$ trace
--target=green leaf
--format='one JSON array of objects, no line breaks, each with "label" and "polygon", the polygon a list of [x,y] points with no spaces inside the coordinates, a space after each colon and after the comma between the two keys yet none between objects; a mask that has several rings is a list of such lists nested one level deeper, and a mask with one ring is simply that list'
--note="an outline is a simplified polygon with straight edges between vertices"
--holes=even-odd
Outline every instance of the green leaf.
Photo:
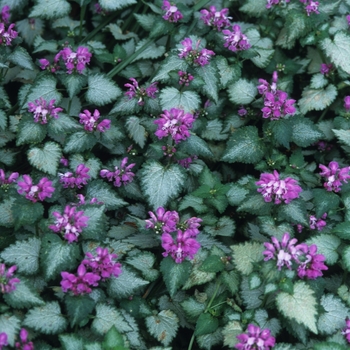
[{"label": "green leaf", "polygon": [[0,315],[0,325],[1,333],[4,333],[3,332],[7,334],[7,340],[10,346],[14,346],[15,344],[15,338],[17,342],[18,333],[20,332],[21,320],[14,315],[10,315],[5,313],[5,314]]},{"label": "green leaf", "polygon": [[36,307],[28,311],[23,322],[23,326],[27,326],[35,330],[44,334],[58,334],[65,330],[67,326],[67,322],[65,318],[61,313],[61,310],[58,301],[53,301],[47,303],[43,306]]},{"label": "green leaf", "polygon": [[311,79],[311,88],[316,89],[320,89],[325,87],[328,83],[328,81],[324,74],[320,73],[316,73],[318,74],[314,74]]},{"label": "green leaf", "polygon": [[147,251],[145,251],[135,256],[126,258],[128,259],[125,261],[136,269],[141,271],[144,278],[150,281],[152,281],[156,280],[159,274],[158,270],[154,269],[153,266],[156,260],[155,255]]},{"label": "green leaf", "polygon": [[278,119],[280,120],[272,121],[270,123],[271,129],[273,133],[273,136],[277,143],[289,149],[289,144],[291,141],[293,132],[292,125],[291,121],[288,119]]},{"label": "green leaf", "polygon": [[261,329],[267,328],[271,331],[272,335],[276,336],[280,331],[281,329],[280,321],[279,320],[275,318],[269,319],[267,311],[263,309],[258,309],[260,310],[256,310],[254,317]]},{"label": "green leaf", "polygon": [[270,213],[271,209],[271,203],[266,203],[263,197],[260,193],[255,195],[249,196],[237,209],[238,212],[242,211],[257,215],[267,215]]},{"label": "green leaf", "polygon": [[71,10],[70,4],[65,0],[38,0],[36,4],[32,9],[29,15],[30,18],[34,18],[37,17],[45,19],[53,19],[63,17],[66,15],[68,15]]},{"label": "green leaf", "polygon": [[234,346],[240,341],[235,337],[238,335],[243,333],[243,330],[241,325],[239,321],[229,321],[225,326],[222,331],[224,338],[223,344],[229,347],[230,348],[234,348]]},{"label": "green leaf", "polygon": [[124,347],[124,340],[122,336],[117,330],[115,326],[113,325],[106,334],[104,338],[104,340],[102,344],[105,349],[108,350],[118,350],[119,347]]},{"label": "green leaf", "polygon": [[350,135],[349,130],[340,130],[332,129],[333,132],[339,141],[345,144],[345,145],[350,146]]},{"label": "green leaf", "polygon": [[170,54],[162,63],[158,70],[157,69],[155,77],[152,80],[152,82],[158,81],[165,82],[169,81],[170,79],[169,73],[172,71],[176,71],[176,72],[180,70],[182,71],[186,71],[188,67],[188,65],[185,60],[184,60],[180,58],[176,55]]},{"label": "green leaf", "polygon": [[78,130],[82,128],[82,126],[77,123],[76,120],[69,116],[65,114],[60,113],[59,118],[54,118],[50,120],[47,127],[49,134],[53,134],[54,136],[58,135],[60,136],[63,134],[68,134],[74,131]]},{"label": "green leaf", "polygon": [[[132,62],[134,62],[141,59],[154,59],[164,55],[165,51],[165,47],[163,46],[159,46],[154,42],[148,44],[147,48],[140,53],[138,55]],[[135,51],[135,52],[142,48],[149,40],[148,38],[144,38],[144,39],[139,41],[136,46]]]},{"label": "green leaf", "polygon": [[49,102],[51,100],[55,100],[55,105],[57,106],[61,100],[62,95],[56,88],[57,80],[51,75],[45,75],[39,78],[33,85],[30,90],[25,103],[33,102],[41,97],[45,100]]},{"label": "green leaf", "polygon": [[91,133],[84,131],[80,131],[73,134],[72,134],[68,137],[64,150],[64,152],[69,153],[82,152],[90,149],[96,144],[97,140],[95,136]]},{"label": "green leaf", "polygon": [[233,261],[238,271],[245,275],[249,275],[253,270],[254,264],[259,262],[263,260],[264,256],[262,254],[265,248],[261,243],[253,242],[246,242],[242,244],[230,246],[233,252],[232,257],[233,255]]},{"label": "green leaf", "polygon": [[25,119],[19,123],[18,131],[17,142],[16,141],[17,146],[27,143],[41,143],[45,137],[46,135],[47,130],[46,126],[39,123],[35,123],[33,119],[32,118],[28,119],[27,118]]},{"label": "green leaf", "polygon": [[238,105],[243,105],[251,103],[254,99],[257,94],[257,89],[254,83],[250,82],[245,79],[241,78],[236,82],[228,88],[228,92],[230,101]]},{"label": "green leaf", "polygon": [[145,31],[151,31],[154,25],[158,18],[159,17],[154,14],[139,14],[135,13],[133,14],[137,21]]},{"label": "green leaf", "polygon": [[193,154],[204,157],[210,158],[214,157],[214,156],[207,143],[202,139],[196,135],[192,134],[191,135],[187,140],[181,142],[178,149],[180,152],[180,150],[185,152],[189,154]]},{"label": "green leaf", "polygon": [[218,68],[218,71],[220,82],[223,88],[227,88],[231,83],[238,80],[241,76],[241,70],[239,66],[240,65],[229,65],[226,58],[222,56],[218,56],[215,61]]},{"label": "green leaf", "polygon": [[232,219],[226,216],[222,216],[219,220],[213,227],[207,226],[205,227],[205,231],[209,233],[213,236],[219,235],[220,236],[228,236],[232,237],[234,235],[235,231],[236,228],[235,223]]},{"label": "green leaf", "polygon": [[327,294],[322,296],[320,303],[323,308],[325,312],[321,314],[318,320],[317,324],[318,330],[319,328],[320,333],[327,334],[332,334],[339,330],[343,328],[344,324],[344,321],[349,314],[349,308],[337,297],[332,294]]},{"label": "green leaf", "polygon": [[42,217],[44,212],[44,206],[40,203],[34,203],[22,197],[15,199],[14,207],[19,209],[13,211],[13,218],[15,222],[15,228],[17,229],[22,226],[35,224],[34,223]]},{"label": "green leaf", "polygon": [[37,238],[33,237],[26,240],[17,241],[15,244],[11,245],[3,251],[0,255],[3,260],[8,264],[14,264],[17,266],[18,272],[25,274],[31,275],[36,273],[39,267],[39,253],[41,245],[41,240]]},{"label": "green leaf", "polygon": [[171,297],[173,297],[179,288],[185,283],[188,278],[190,274],[191,269],[191,265],[189,261],[184,261],[178,265],[171,257],[167,257],[161,260],[160,267],[160,271],[162,272],[164,281]]},{"label": "green leaf", "polygon": [[246,197],[246,196],[249,192],[248,190],[237,184],[232,184],[231,183],[230,188],[226,194],[229,204],[233,206],[238,206]]},{"label": "green leaf", "polygon": [[178,327],[179,320],[177,316],[173,311],[169,310],[163,310],[156,315],[148,316],[146,319],[146,325],[149,332],[152,335],[165,346],[169,345],[176,334]]},{"label": "green leaf", "polygon": [[335,99],[337,95],[337,89],[333,84],[329,84],[326,89],[312,89],[309,87],[305,88],[302,93],[302,97],[298,103],[301,113],[304,114],[312,110],[316,110],[318,111],[323,110],[331,104]]},{"label": "green leaf", "polygon": [[65,297],[65,301],[66,309],[68,314],[71,328],[78,325],[83,321],[88,318],[95,306],[95,302],[92,298],[87,295],[72,296],[68,294]]},{"label": "green leaf", "polygon": [[225,284],[229,291],[233,294],[237,293],[237,292],[239,288],[239,277],[237,272],[233,270],[232,270],[228,272],[227,271],[223,271],[220,275],[220,280]]},{"label": "green leaf", "polygon": [[30,163],[32,165],[36,168],[51,175],[57,175],[57,169],[59,165],[59,160],[61,159],[62,155],[60,146],[56,143],[50,141],[45,143],[43,148],[35,147],[30,148],[27,155]]},{"label": "green leaf", "polygon": [[312,192],[314,196],[313,200],[315,208],[316,213],[316,217],[321,217],[324,213],[328,213],[330,210],[338,208],[339,202],[340,200],[338,195],[332,192],[327,191],[324,189],[313,189]]},{"label": "green leaf", "polygon": [[261,15],[266,13],[267,12],[266,5],[266,1],[264,0],[248,0],[244,2],[244,5],[239,8],[239,10],[245,13],[247,13],[255,17],[261,17]]},{"label": "green leaf", "polygon": [[121,9],[128,6],[136,4],[138,2],[135,0],[99,0],[99,3],[103,9],[109,11],[113,11]]},{"label": "green leaf", "polygon": [[182,109],[186,112],[192,113],[199,108],[201,102],[200,97],[196,92],[192,91],[187,91],[181,92],[177,89],[173,87],[167,87],[162,89],[160,95],[159,94],[160,102],[161,106],[163,110],[169,110],[172,108],[177,108]]},{"label": "green leaf", "polygon": [[198,317],[204,312],[205,308],[205,304],[202,302],[200,302],[193,297],[190,297],[181,302],[181,306],[183,309],[188,319],[192,322],[196,322]]},{"label": "green leaf", "polygon": [[209,120],[205,126],[205,127],[201,134],[202,138],[209,140],[223,140],[227,139],[228,135],[228,134],[223,132],[223,124],[221,120],[217,119],[212,119],[214,120]]},{"label": "green leaf", "polygon": [[20,283],[16,284],[16,289],[10,293],[4,293],[3,297],[6,303],[16,309],[29,308],[35,306],[43,305],[44,301],[40,297],[37,291],[33,287],[32,281],[22,277],[20,279]]},{"label": "green leaf", "polygon": [[96,180],[89,182],[87,188],[86,197],[90,199],[97,198],[99,202],[102,202],[108,210],[114,210],[126,205],[127,203],[122,199],[118,196],[116,191],[112,190],[110,186],[101,180]]},{"label": "green leaf", "polygon": [[132,331],[132,329],[125,320],[123,316],[119,310],[114,307],[114,306],[102,303],[96,304],[96,315],[91,326],[93,330],[95,330],[98,334],[102,335],[106,334],[113,324],[119,332],[123,333],[127,332]]},{"label": "green leaf", "polygon": [[258,30],[254,28],[249,28],[245,33],[249,41],[252,46],[251,50],[244,52],[245,53],[252,52],[255,56],[249,59],[259,68],[263,68],[267,67],[273,57],[274,51],[273,47],[274,45],[270,38],[261,38]]},{"label": "green leaf", "polygon": [[301,224],[305,226],[308,226],[308,219],[306,213],[306,211],[305,202],[301,200],[296,199],[285,205],[280,206],[278,211],[280,219],[282,220],[284,219],[291,223],[296,224],[296,223]]},{"label": "green leaf", "polygon": [[265,150],[264,143],[259,139],[258,130],[255,126],[247,126],[239,129],[233,133],[229,140],[227,144],[227,148],[223,155],[222,160],[231,163],[237,162],[248,163],[255,163],[259,161],[263,158]]},{"label": "green leaf", "polygon": [[138,290],[150,282],[140,278],[126,266],[123,266],[121,275],[117,278],[113,277],[109,280],[108,288],[107,289],[110,296],[118,299],[127,298],[132,295]]},{"label": "green leaf", "polygon": [[268,216],[260,216],[259,218],[260,226],[262,233],[268,234],[270,236],[274,236],[280,239],[283,235],[285,232],[289,232],[293,231],[292,225],[285,222],[281,223],[280,225],[276,225],[276,222],[272,217]]},{"label": "green leaf", "polygon": [[104,74],[95,74],[88,77],[88,89],[86,93],[86,97],[87,101],[98,106],[102,106],[112,102],[119,96],[123,93],[122,92],[119,87],[115,84],[116,83]]},{"label": "green leaf", "polygon": [[322,342],[318,343],[315,343],[314,346],[314,350],[346,350],[347,348],[346,346],[333,342]]},{"label": "green leaf", "polygon": [[209,98],[217,103],[218,101],[218,92],[219,82],[217,69],[215,65],[211,64],[203,66],[202,66],[195,68],[195,70],[199,77],[203,79],[205,84],[202,87],[203,91],[207,96]]},{"label": "green leaf", "polygon": [[203,213],[207,212],[208,208],[205,204],[202,203],[204,202],[203,198],[199,198],[193,195],[186,195],[180,203],[179,208],[180,211],[184,210],[190,207],[191,207],[198,213]]},{"label": "green leaf", "polygon": [[84,216],[90,217],[87,223],[89,225],[82,230],[81,236],[85,239],[103,240],[106,235],[106,224],[107,220],[104,213],[105,209],[104,205],[93,206],[89,205],[84,209]]},{"label": "green leaf", "polygon": [[125,125],[130,135],[128,136],[131,138],[142,148],[144,147],[147,137],[147,133],[145,127],[140,124],[140,120],[138,117],[134,116],[130,116],[126,121]]},{"label": "green leaf", "polygon": [[64,75],[62,81],[68,92],[70,100],[80,92],[84,85],[86,85],[87,81],[86,77],[84,75],[77,73],[71,73],[73,74],[68,74]]},{"label": "green leaf", "polygon": [[143,193],[147,196],[149,203],[153,208],[155,210],[160,207],[165,207],[169,200],[172,199],[179,194],[182,189],[185,182],[186,176],[181,167],[177,165],[171,165],[165,168],[159,163],[153,160],[145,164],[141,172],[141,181]]},{"label": "green leaf", "polygon": [[293,130],[292,139],[298,146],[303,147],[307,147],[319,140],[323,137],[322,132],[318,131],[317,126],[309,119],[303,118],[293,119]]},{"label": "green leaf", "polygon": [[338,68],[340,68],[350,75],[350,63],[348,59],[350,52],[350,37],[345,31],[340,31],[335,34],[333,41],[327,37],[321,41],[321,46],[325,53],[330,59],[333,64]]},{"label": "green leaf", "polygon": [[317,335],[316,318],[317,312],[316,308],[317,302],[315,297],[314,292],[305,282],[301,281],[297,281],[294,285],[294,291],[292,295],[285,292],[280,292],[276,297],[276,302],[278,310],[286,317],[290,319],[294,320],[299,324],[303,325]]},{"label": "green leaf", "polygon": [[195,330],[194,334],[197,336],[201,335],[215,332],[219,325],[218,319],[214,317],[209,313],[202,313],[199,317],[197,321]]},{"label": "green leaf", "polygon": [[83,342],[82,338],[74,334],[61,334],[60,333],[59,338],[64,350],[83,350]]},{"label": "green leaf", "polygon": [[31,57],[27,51],[27,50],[19,46],[17,46],[8,57],[8,60],[14,64],[26,69],[33,70],[35,66]]},{"label": "green leaf", "polygon": [[342,258],[345,266],[348,271],[350,271],[350,247],[348,246],[346,247],[345,247],[342,253]]},{"label": "green leaf", "polygon": [[220,257],[221,256],[215,255],[210,255],[205,259],[199,269],[202,271],[209,272],[215,272],[213,273],[219,272],[224,270],[225,266],[223,262]]},{"label": "green leaf", "polygon": [[56,234],[45,234],[42,239],[42,248],[40,253],[41,265],[43,269],[44,277],[46,280],[50,280],[59,276],[62,271],[69,270],[78,265],[77,261],[80,256],[79,246],[75,244],[70,244],[66,241],[64,241]]},{"label": "green leaf", "polygon": [[128,99],[130,98],[122,97],[114,106],[110,112],[109,114],[117,113],[121,115],[130,115],[138,113],[141,109],[141,106],[138,105],[137,100],[136,98]]},{"label": "green leaf", "polygon": [[332,231],[332,233],[334,233],[339,237],[343,239],[347,239],[350,240],[350,223],[349,221],[345,221],[345,222],[340,223],[335,226]]}]

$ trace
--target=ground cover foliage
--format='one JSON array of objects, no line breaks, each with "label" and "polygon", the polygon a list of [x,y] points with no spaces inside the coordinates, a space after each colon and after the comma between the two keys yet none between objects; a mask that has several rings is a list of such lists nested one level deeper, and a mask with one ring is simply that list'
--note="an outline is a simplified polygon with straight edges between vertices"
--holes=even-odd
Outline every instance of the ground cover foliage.
[{"label": "ground cover foliage", "polygon": [[350,268],[350,133],[350,0],[229,0],[206,1],[64,0],[1,0],[0,100],[0,349],[77,350],[138,349],[304,349],[331,350],[348,348],[350,340],[350,281],[348,275]]}]

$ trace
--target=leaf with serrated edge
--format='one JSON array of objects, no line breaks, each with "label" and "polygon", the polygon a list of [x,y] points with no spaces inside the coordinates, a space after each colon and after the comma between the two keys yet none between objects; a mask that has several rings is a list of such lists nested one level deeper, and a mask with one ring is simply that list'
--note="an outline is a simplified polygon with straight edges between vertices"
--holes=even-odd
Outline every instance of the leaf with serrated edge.
[{"label": "leaf with serrated edge", "polygon": [[113,11],[118,10],[123,8],[137,3],[137,1],[135,0],[99,0],[99,3],[103,9],[109,11]]},{"label": "leaf with serrated edge", "polygon": [[61,314],[61,310],[58,302],[56,301],[46,303],[44,306],[36,307],[28,311],[22,324],[31,328],[44,334],[57,334],[65,330],[67,326],[67,322],[63,315]]},{"label": "leaf with serrated edge", "polygon": [[321,234],[317,236],[315,236],[307,240],[306,239],[306,243],[310,245],[312,244],[316,244],[318,249],[316,254],[322,254],[325,256],[326,260],[325,260],[327,265],[332,265],[336,263],[338,259],[339,256],[337,250],[341,243],[341,240],[337,237],[333,235],[327,234]]},{"label": "leaf with serrated edge", "polygon": [[145,127],[140,124],[140,119],[135,116],[131,116],[127,119],[126,123],[126,127],[132,139],[142,148],[144,147],[147,136]]},{"label": "leaf with serrated edge", "polygon": [[17,266],[18,272],[25,274],[33,274],[37,272],[39,265],[39,253],[41,245],[41,240],[37,238],[30,238],[27,240],[17,241],[16,243],[8,247],[1,253],[1,257],[6,263],[10,264],[14,264]]},{"label": "leaf with serrated edge", "polygon": [[264,247],[262,244],[255,242],[245,242],[247,243],[237,245],[229,246],[233,251],[233,261],[238,269],[242,274],[249,275],[253,270],[253,264],[263,260],[264,257],[262,253],[264,251]]},{"label": "leaf with serrated edge", "polygon": [[64,350],[83,350],[83,339],[74,334],[60,334],[59,337],[60,341],[63,346]]},{"label": "leaf with serrated edge", "polygon": [[56,89],[57,80],[52,76],[43,76],[36,81],[31,88],[26,100],[26,104],[29,102],[33,102],[41,97],[47,101],[55,100],[55,105],[58,105],[63,95]]},{"label": "leaf with serrated edge", "polygon": [[182,71],[186,71],[188,66],[188,65],[185,60],[181,59],[176,55],[170,55],[162,64],[158,70],[155,77],[152,80],[152,82],[159,81],[167,81],[171,78],[170,77],[168,73],[171,71],[177,71],[181,70]]},{"label": "leaf with serrated edge", "polygon": [[63,17],[69,14],[71,7],[69,3],[65,0],[38,0],[38,1],[34,7],[33,7],[31,12],[29,16],[31,18],[39,17],[40,18],[47,19],[51,19]]},{"label": "leaf with serrated edge", "polygon": [[191,91],[186,91],[182,92],[177,89],[173,87],[167,87],[161,90],[160,96],[160,103],[163,110],[169,110],[172,108],[178,108],[188,112],[192,113],[199,108],[201,101],[199,96],[197,92]]},{"label": "leaf with serrated edge", "polygon": [[229,87],[228,92],[230,101],[238,105],[251,103],[254,99],[257,93],[257,89],[255,84],[246,80],[247,79],[239,79],[239,80]]},{"label": "leaf with serrated edge", "polygon": [[315,297],[314,292],[305,282],[301,281],[297,281],[294,285],[294,290],[292,295],[285,292],[280,292],[276,297],[276,302],[278,310],[286,317],[290,319],[294,320],[298,323],[303,325],[317,335],[318,331],[316,325],[316,318],[317,312],[316,308],[317,302]]},{"label": "leaf with serrated edge", "polygon": [[7,334],[7,340],[9,344],[9,345],[14,346],[15,340],[18,336],[18,334],[20,330],[21,320],[15,316],[14,315],[10,315],[5,313],[5,314],[0,315],[0,327],[1,333],[3,332]]}]

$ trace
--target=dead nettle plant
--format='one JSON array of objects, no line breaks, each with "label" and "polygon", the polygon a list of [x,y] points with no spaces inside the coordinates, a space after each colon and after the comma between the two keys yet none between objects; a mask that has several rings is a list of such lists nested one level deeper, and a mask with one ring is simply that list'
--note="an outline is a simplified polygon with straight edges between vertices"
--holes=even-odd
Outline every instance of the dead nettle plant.
[{"label": "dead nettle plant", "polygon": [[1,0],[0,52],[0,349],[44,350],[201,349],[296,349],[339,350],[348,348],[350,340],[350,277],[350,183],[350,2],[343,0],[219,0],[215,1],[57,0]]}]

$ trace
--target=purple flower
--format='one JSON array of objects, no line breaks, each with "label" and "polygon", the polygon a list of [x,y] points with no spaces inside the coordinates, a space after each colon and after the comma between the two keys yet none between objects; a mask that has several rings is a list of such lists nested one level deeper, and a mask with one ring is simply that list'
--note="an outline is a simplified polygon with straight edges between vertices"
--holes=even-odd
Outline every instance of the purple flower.
[{"label": "purple flower", "polygon": [[26,329],[24,328],[22,328],[20,332],[20,338],[21,342],[16,342],[15,345],[16,349],[27,350],[34,350],[34,346],[32,342],[28,342],[27,337],[28,339],[28,333]]},{"label": "purple flower", "polygon": [[191,238],[190,232],[178,230],[177,235],[176,242],[173,238],[169,233],[163,233],[161,237],[162,242],[162,246],[166,251],[162,254],[165,258],[170,254],[176,263],[181,263],[187,256],[189,259],[193,259],[195,254],[196,254],[200,247],[200,243],[194,238]]},{"label": "purple flower", "polygon": [[239,116],[242,117],[246,115],[247,115],[248,111],[242,106],[241,106],[237,113],[238,113]]},{"label": "purple flower", "polygon": [[235,345],[235,348],[239,350],[248,350],[252,349],[269,350],[275,345],[275,338],[271,334],[270,329],[265,329],[261,330],[259,327],[252,324],[249,324],[247,328],[247,333],[243,333],[236,336],[239,341],[239,343]]},{"label": "purple flower", "polygon": [[326,221],[323,220],[327,218],[327,213],[325,213],[320,217],[322,218],[317,219],[316,216],[312,215],[310,215],[309,220],[309,226],[311,230],[315,230],[316,228],[319,232],[320,231],[327,225]]},{"label": "purple flower", "polygon": [[9,26],[6,31],[5,24],[1,22],[0,25],[0,34],[3,45],[4,43],[6,46],[10,46],[12,44],[12,40],[16,38],[18,35],[18,33],[12,28],[16,25],[13,23]]},{"label": "purple flower", "polygon": [[320,73],[325,75],[329,74],[332,70],[333,68],[333,64],[331,63],[327,64],[323,63],[321,64]]},{"label": "purple flower", "polygon": [[348,318],[346,318],[346,327],[342,330],[341,334],[345,336],[345,338],[349,344],[350,342],[350,319]]},{"label": "purple flower", "polygon": [[0,350],[4,349],[3,348],[3,346],[7,346],[8,344],[8,337],[6,333],[5,332],[1,332],[3,333],[0,333]]},{"label": "purple flower", "polygon": [[278,75],[277,71],[274,71],[272,77],[272,83],[270,84],[265,80],[264,79],[260,79],[258,80],[260,84],[260,85],[257,86],[258,92],[263,95],[267,92],[272,92],[270,93],[276,94],[277,92],[277,87]]},{"label": "purple flower", "polygon": [[314,146],[315,144],[320,152],[330,151],[332,149],[333,145],[329,144],[325,141],[319,141],[314,144]]},{"label": "purple flower", "polygon": [[268,92],[265,93],[264,107],[260,110],[263,112],[263,118],[268,118],[271,120],[277,120],[287,115],[293,115],[296,110],[293,104],[297,101],[293,99],[287,99],[288,95],[287,93],[282,91],[278,90],[276,94]]},{"label": "purple flower", "polygon": [[28,103],[28,111],[33,113],[34,118],[34,122],[38,123],[39,122],[42,124],[47,124],[48,120],[53,117],[53,118],[57,119],[59,117],[58,113],[63,111],[63,109],[59,107],[55,107],[54,105],[55,101],[54,99],[49,102],[48,102],[41,97],[37,100],[35,100],[35,103],[31,102]]},{"label": "purple flower", "polygon": [[58,62],[61,57],[64,62],[67,69],[67,73],[70,74],[74,71],[76,71],[81,74],[85,68],[86,65],[90,63],[90,60],[92,56],[88,48],[81,46],[80,45],[75,53],[70,47],[66,47],[58,53],[55,57],[54,62]]},{"label": "purple flower", "polygon": [[182,85],[189,86],[190,82],[195,78],[191,74],[184,71],[178,71],[178,74],[180,78],[179,80],[179,84]]},{"label": "purple flower", "polygon": [[290,0],[267,0],[267,3],[266,8],[269,9],[274,5],[278,5],[280,2],[281,1],[281,5],[283,3],[289,3],[290,1]]},{"label": "purple flower", "polygon": [[79,164],[76,169],[74,177],[72,172],[60,173],[59,174],[60,178],[60,182],[62,183],[64,188],[68,188],[68,187],[72,188],[76,187],[80,189],[81,188],[85,185],[87,184],[87,180],[91,178],[88,174],[88,173],[90,169],[84,166],[86,165],[83,164]]},{"label": "purple flower", "polygon": [[154,123],[158,125],[158,128],[155,134],[159,139],[170,135],[177,145],[181,140],[185,140],[190,137],[189,129],[191,129],[192,125],[195,120],[192,114],[186,113],[182,110],[173,107],[170,111],[166,110],[163,111],[163,114],[160,115],[161,118],[154,121]]},{"label": "purple flower", "polygon": [[344,99],[344,107],[348,113],[349,109],[350,111],[350,96],[346,96]]},{"label": "purple flower", "polygon": [[300,278],[315,279],[323,275],[322,270],[328,270],[328,267],[324,263],[325,259],[324,255],[320,254],[316,254],[317,252],[317,247],[314,243],[310,246],[304,243],[299,245],[302,249],[304,254],[297,258],[296,260],[299,265],[298,270],[298,275]]},{"label": "purple flower", "polygon": [[123,85],[129,88],[129,90],[124,94],[130,98],[131,99],[135,97],[138,99],[138,105],[142,106],[145,103],[144,100],[146,96],[153,99],[157,97],[156,94],[158,91],[157,86],[158,82],[154,82],[152,83],[147,87],[139,87],[137,80],[133,78],[129,78],[132,82],[132,84],[128,83]]},{"label": "purple flower", "polygon": [[63,157],[60,159],[60,163],[67,167],[69,164],[68,158],[67,160],[65,157]]},{"label": "purple flower", "polygon": [[145,219],[146,227],[147,229],[151,228],[155,230],[156,234],[165,233],[170,233],[175,231],[176,227],[179,222],[179,216],[177,212],[175,211],[166,211],[163,207],[159,207],[156,211],[155,215],[152,211],[148,212],[151,217],[150,219],[146,220]]},{"label": "purple flower", "polygon": [[108,248],[97,247],[96,250],[96,256],[95,256],[89,252],[85,254],[87,258],[82,261],[82,264],[86,266],[87,268],[91,269],[93,273],[100,276],[102,280],[103,280],[112,276],[118,277],[121,273],[121,264],[114,261],[118,256],[115,254],[109,254]]},{"label": "purple flower", "polygon": [[296,180],[289,177],[283,180],[280,180],[278,171],[274,170],[273,174],[265,173],[261,174],[260,180],[255,184],[261,188],[258,188],[258,192],[262,193],[265,202],[269,202],[274,201],[275,204],[279,204],[283,202],[287,204],[291,202],[294,199],[299,197],[299,194],[303,189],[298,185]]},{"label": "purple flower", "polygon": [[234,52],[242,51],[247,50],[252,47],[246,35],[244,35],[241,31],[241,27],[237,24],[232,26],[232,33],[230,30],[226,29],[221,32],[224,34],[224,41],[225,39],[224,47],[226,47],[230,50]]},{"label": "purple flower", "polygon": [[349,26],[350,26],[350,15],[347,15],[346,18],[347,21]]},{"label": "purple flower", "polygon": [[46,198],[50,198],[55,190],[52,186],[52,182],[45,177],[41,179],[37,185],[33,185],[32,178],[28,175],[23,175],[23,181],[18,182],[19,190],[18,188],[18,193],[21,194],[25,193],[27,198],[33,202],[42,201]]},{"label": "purple flower", "polygon": [[1,12],[1,20],[4,24],[8,24],[9,23],[10,13],[10,7],[8,5],[4,5],[6,6],[2,7]]},{"label": "purple flower", "polygon": [[0,264],[0,289],[3,294],[13,292],[16,288],[16,284],[20,282],[20,281],[17,277],[12,278],[17,268],[17,266],[16,265],[10,266],[6,272],[6,267],[4,263]]},{"label": "purple flower", "polygon": [[6,176],[5,173],[3,169],[0,169],[0,186],[7,185],[17,182],[16,181],[19,176],[19,173],[16,172],[12,173],[6,180]]},{"label": "purple flower", "polygon": [[92,272],[87,272],[86,267],[82,264],[80,264],[77,270],[77,276],[64,271],[61,274],[62,280],[60,284],[63,292],[72,291],[74,295],[88,294],[92,292],[91,286],[98,287],[98,282],[101,278],[100,276]]},{"label": "purple flower", "polygon": [[319,14],[318,8],[319,4],[319,2],[318,1],[308,0],[301,0],[299,1],[306,5],[305,9],[309,17],[312,12],[318,14]]},{"label": "purple flower", "polygon": [[126,157],[121,161],[120,167],[119,169],[116,165],[114,172],[106,169],[102,169],[100,172],[100,176],[109,180],[107,181],[113,181],[114,179],[114,186],[119,187],[122,185],[126,185],[132,182],[135,175],[132,171],[130,171],[136,164],[134,163],[127,165],[128,159],[128,157]]},{"label": "purple flower", "polygon": [[163,0],[163,3],[162,10],[166,11],[164,17],[163,15],[163,19],[167,20],[167,21],[175,23],[182,19],[183,17],[182,13],[180,12],[176,6],[171,4],[169,1],[165,0]]},{"label": "purple flower", "polygon": [[198,40],[198,41],[195,48],[193,50],[193,46],[192,39],[188,38],[185,38],[181,43],[183,46],[183,48],[179,49],[180,52],[178,56],[181,58],[185,58],[188,63],[203,66],[209,64],[210,58],[212,56],[216,54],[212,51],[204,48],[200,51],[198,50],[200,42],[200,40]]},{"label": "purple flower", "polygon": [[182,159],[178,160],[178,164],[182,166],[183,168],[188,169],[190,165],[193,161],[194,160],[199,158],[195,155]]},{"label": "purple flower", "polygon": [[93,116],[89,110],[84,110],[82,114],[81,112],[79,115],[80,119],[80,124],[83,124],[86,131],[92,131],[97,130],[101,132],[105,132],[106,130],[110,129],[111,122],[109,119],[105,119],[98,123],[98,119],[100,118],[100,113],[96,108],[95,110]]},{"label": "purple flower", "polygon": [[63,234],[65,239],[70,243],[75,242],[73,241],[78,241],[78,238],[84,227],[87,227],[87,222],[90,218],[84,215],[84,211],[80,211],[76,212],[76,207],[71,207],[67,205],[64,210],[63,215],[56,211],[51,214],[56,218],[55,224],[48,226],[52,231]]},{"label": "purple flower", "polygon": [[230,26],[230,21],[231,17],[227,17],[228,12],[229,12],[228,8],[225,8],[220,11],[216,11],[216,7],[214,6],[209,6],[209,11],[205,9],[203,9],[199,12],[202,14],[201,18],[207,26],[210,26],[219,31],[223,30],[222,29]]},{"label": "purple flower", "polygon": [[349,170],[350,172],[350,167],[339,168],[339,164],[335,161],[330,161],[328,168],[324,165],[320,164],[319,167],[322,171],[320,174],[321,176],[326,178],[326,182],[324,183],[324,187],[329,191],[339,192],[343,183],[342,182],[348,183],[347,182],[347,180],[350,179]]}]

